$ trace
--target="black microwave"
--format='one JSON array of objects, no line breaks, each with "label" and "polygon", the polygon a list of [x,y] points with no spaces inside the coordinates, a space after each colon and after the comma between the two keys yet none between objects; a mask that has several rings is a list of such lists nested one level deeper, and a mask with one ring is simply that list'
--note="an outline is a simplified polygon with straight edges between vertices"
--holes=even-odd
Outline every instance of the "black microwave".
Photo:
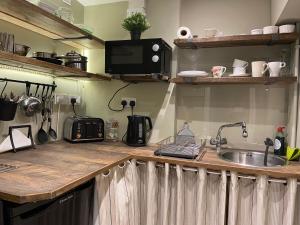
[{"label": "black microwave", "polygon": [[172,49],[164,40],[160,38],[154,39],[129,40],[111,41],[105,41],[105,72],[113,75],[136,74],[144,74],[146,75],[151,74],[166,75],[170,75],[171,71]]}]

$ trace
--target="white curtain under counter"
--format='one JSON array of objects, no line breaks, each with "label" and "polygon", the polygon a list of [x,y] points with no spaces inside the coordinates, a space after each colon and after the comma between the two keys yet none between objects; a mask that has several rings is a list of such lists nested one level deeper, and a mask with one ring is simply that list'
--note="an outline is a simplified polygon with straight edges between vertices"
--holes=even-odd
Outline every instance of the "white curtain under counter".
[{"label": "white curtain under counter", "polygon": [[183,167],[178,165],[174,166],[166,163],[162,166],[157,166],[156,162],[151,161],[138,165],[135,159],[122,165],[111,169],[108,174],[103,174],[96,177],[94,219],[94,225],[226,225],[300,225],[300,188],[295,178],[290,178],[284,183],[276,182],[264,175],[250,178],[242,176],[235,172],[223,171],[208,171],[203,168],[197,168],[193,170],[187,170]]}]

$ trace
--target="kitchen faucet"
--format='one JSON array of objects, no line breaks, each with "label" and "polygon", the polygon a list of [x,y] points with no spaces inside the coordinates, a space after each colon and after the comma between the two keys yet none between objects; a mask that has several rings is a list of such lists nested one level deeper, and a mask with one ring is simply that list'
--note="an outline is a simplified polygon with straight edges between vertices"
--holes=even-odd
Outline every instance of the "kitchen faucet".
[{"label": "kitchen faucet", "polygon": [[217,152],[219,153],[221,149],[221,145],[226,144],[227,144],[227,142],[226,138],[222,138],[221,135],[221,133],[224,128],[233,127],[237,127],[241,126],[242,128],[242,137],[247,138],[248,136],[247,127],[246,129],[246,124],[243,120],[242,122],[239,122],[231,124],[225,124],[221,126],[218,130],[218,132],[216,138],[211,138],[210,143],[212,145],[216,145]]},{"label": "kitchen faucet", "polygon": [[266,146],[266,148],[264,156],[264,166],[268,166],[267,161],[268,161],[268,157],[269,147],[274,146],[274,145],[273,141],[269,138],[266,138],[265,142],[264,142]]}]

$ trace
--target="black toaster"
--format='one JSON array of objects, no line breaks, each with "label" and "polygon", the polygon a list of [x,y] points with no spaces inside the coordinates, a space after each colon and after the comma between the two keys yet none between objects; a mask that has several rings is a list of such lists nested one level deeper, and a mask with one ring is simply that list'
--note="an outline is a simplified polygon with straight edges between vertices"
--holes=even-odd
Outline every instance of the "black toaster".
[{"label": "black toaster", "polygon": [[102,119],[82,116],[72,116],[74,117],[69,117],[65,120],[64,127],[63,136],[65,140],[72,142],[86,142],[99,141],[103,141],[104,139],[104,122]]}]

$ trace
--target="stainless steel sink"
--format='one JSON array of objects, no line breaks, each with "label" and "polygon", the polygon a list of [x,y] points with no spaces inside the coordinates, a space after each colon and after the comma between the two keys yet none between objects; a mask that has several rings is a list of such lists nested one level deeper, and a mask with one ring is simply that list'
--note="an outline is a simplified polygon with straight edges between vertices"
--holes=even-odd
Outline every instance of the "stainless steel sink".
[{"label": "stainless steel sink", "polygon": [[264,152],[246,151],[240,150],[236,149],[238,150],[223,150],[219,153],[219,157],[224,160],[237,164],[245,166],[260,167],[278,167],[287,165],[287,161],[284,159],[280,157],[270,154],[268,154],[267,166],[264,165]]}]

